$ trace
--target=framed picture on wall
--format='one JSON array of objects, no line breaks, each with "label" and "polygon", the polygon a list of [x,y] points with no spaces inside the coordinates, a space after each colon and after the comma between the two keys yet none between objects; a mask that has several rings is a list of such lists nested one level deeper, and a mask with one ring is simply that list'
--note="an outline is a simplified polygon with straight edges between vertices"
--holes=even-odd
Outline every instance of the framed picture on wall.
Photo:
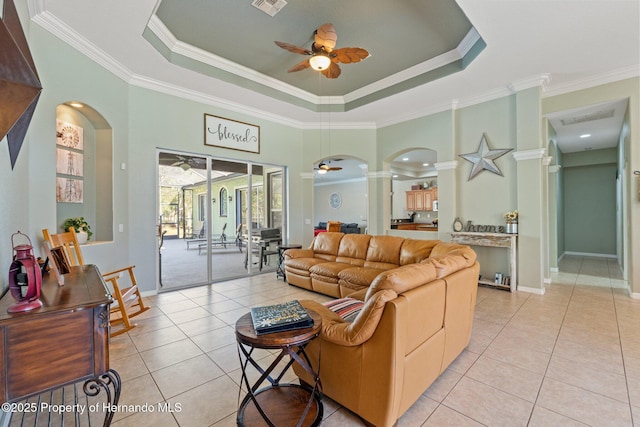
[{"label": "framed picture on wall", "polygon": [[83,154],[78,152],[59,148],[56,149],[56,173],[74,176],[83,176]]},{"label": "framed picture on wall", "polygon": [[83,128],[61,120],[56,120],[56,144],[62,146],[79,150],[83,150]]},{"label": "framed picture on wall", "polygon": [[83,180],[60,177],[56,177],[56,201],[63,203],[83,203]]},{"label": "framed picture on wall", "polygon": [[225,148],[256,153],[260,153],[260,127],[258,126],[217,116],[205,114],[205,145]]}]

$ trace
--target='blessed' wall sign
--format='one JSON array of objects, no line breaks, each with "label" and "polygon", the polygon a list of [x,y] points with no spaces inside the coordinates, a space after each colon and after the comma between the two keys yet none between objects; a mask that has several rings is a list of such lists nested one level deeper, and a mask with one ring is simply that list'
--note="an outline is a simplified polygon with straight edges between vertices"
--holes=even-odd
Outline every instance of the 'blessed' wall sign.
[{"label": "'blessed' wall sign", "polygon": [[246,123],[207,114],[205,114],[205,145],[213,146],[251,152],[256,153],[260,153],[260,127]]}]

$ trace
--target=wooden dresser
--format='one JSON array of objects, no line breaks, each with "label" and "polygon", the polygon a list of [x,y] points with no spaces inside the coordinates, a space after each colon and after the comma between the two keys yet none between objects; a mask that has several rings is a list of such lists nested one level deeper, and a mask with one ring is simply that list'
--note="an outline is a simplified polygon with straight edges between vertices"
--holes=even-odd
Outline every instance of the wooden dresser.
[{"label": "wooden dresser", "polygon": [[65,275],[65,286],[58,286],[53,273],[43,275],[43,284],[40,298],[44,307],[23,313],[7,313],[7,308],[15,302],[9,291],[0,300],[0,352],[3,356],[0,360],[0,403],[17,401],[65,385],[81,381],[92,382],[100,389],[111,385],[115,392],[106,392],[116,404],[120,393],[120,379],[116,372],[109,369],[109,305],[112,299],[97,268],[91,264],[72,268],[70,273]]}]

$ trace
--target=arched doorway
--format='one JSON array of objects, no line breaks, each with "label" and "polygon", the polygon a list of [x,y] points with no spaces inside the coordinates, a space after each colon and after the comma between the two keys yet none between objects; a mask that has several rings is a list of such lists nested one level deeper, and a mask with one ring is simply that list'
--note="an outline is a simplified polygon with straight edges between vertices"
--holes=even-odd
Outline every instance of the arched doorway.
[{"label": "arched doorway", "polygon": [[367,180],[368,166],[366,162],[361,159],[350,156],[334,156],[320,159],[314,163],[314,206],[315,228],[320,228],[329,221],[340,221],[343,225],[342,230],[351,233],[363,233],[367,232],[368,208],[368,184]]}]

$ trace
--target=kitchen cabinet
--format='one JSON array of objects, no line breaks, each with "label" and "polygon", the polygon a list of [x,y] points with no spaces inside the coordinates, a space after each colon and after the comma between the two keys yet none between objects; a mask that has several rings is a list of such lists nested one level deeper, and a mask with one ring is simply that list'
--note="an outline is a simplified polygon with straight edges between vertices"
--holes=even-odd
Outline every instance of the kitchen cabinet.
[{"label": "kitchen cabinet", "polygon": [[433,202],[438,199],[438,188],[432,188],[430,189],[416,190],[406,191],[406,211],[433,211]]}]

